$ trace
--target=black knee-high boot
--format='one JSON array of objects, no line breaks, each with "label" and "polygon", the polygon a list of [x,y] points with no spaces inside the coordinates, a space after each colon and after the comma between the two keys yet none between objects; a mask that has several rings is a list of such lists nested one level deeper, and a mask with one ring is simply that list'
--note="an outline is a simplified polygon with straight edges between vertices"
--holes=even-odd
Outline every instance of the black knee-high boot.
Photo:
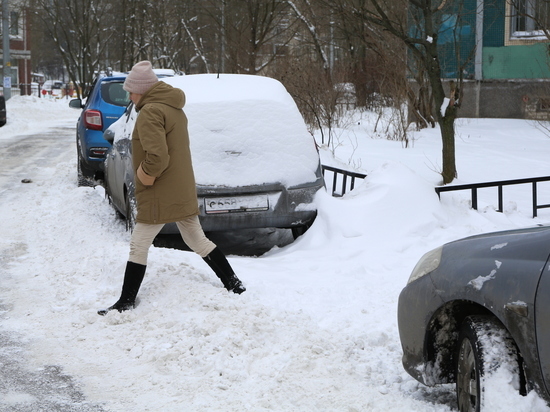
[{"label": "black knee-high boot", "polygon": [[225,256],[217,246],[213,251],[204,258],[205,262],[209,265],[222,282],[224,286],[227,290],[237,294],[243,293],[246,289],[237,277]]},{"label": "black knee-high boot", "polygon": [[97,314],[104,316],[110,311],[115,309],[120,312],[135,308],[135,300],[144,277],[147,266],[128,261],[126,267],[121,295],[118,301],[107,309],[99,310]]}]

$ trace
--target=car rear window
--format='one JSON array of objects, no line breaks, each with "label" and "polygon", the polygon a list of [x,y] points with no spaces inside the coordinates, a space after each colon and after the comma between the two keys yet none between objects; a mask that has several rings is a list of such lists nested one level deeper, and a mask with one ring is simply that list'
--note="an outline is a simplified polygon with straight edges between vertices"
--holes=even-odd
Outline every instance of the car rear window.
[{"label": "car rear window", "polygon": [[110,104],[121,106],[127,106],[130,102],[129,98],[129,94],[123,88],[123,82],[122,81],[118,82],[106,82],[102,84],[101,89],[101,93],[104,101]]}]

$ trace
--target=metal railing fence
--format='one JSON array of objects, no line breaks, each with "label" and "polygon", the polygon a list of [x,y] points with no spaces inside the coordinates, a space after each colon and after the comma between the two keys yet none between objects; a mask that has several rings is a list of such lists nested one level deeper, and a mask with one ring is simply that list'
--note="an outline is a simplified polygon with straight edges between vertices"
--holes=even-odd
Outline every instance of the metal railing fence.
[{"label": "metal railing fence", "polygon": [[539,204],[538,199],[537,184],[541,182],[550,181],[550,176],[545,176],[543,177],[525,178],[521,179],[507,180],[489,182],[448,186],[435,187],[435,191],[441,199],[441,193],[444,192],[467,190],[471,190],[471,204],[473,209],[477,211],[478,203],[478,189],[484,188],[497,187],[498,191],[497,197],[498,199],[498,212],[503,212],[503,187],[513,185],[528,184],[532,184],[532,209],[533,217],[537,217],[537,209],[550,208],[550,204]]},{"label": "metal railing fence", "polygon": [[[485,188],[497,188],[497,194],[498,212],[503,212],[503,188],[506,186],[530,184],[532,189],[532,211],[533,217],[537,217],[538,209],[550,208],[550,204],[543,203],[539,204],[537,184],[543,182],[550,182],[550,176],[506,180],[458,185],[442,186],[436,187],[435,190],[439,198],[441,198],[441,193],[455,191],[470,190],[471,194],[471,206],[474,210],[478,210],[478,190]],[[330,166],[322,165],[322,172],[326,182],[332,196],[337,197],[341,197],[348,191],[354,190],[356,179],[363,179],[368,175],[345,170]],[[327,177],[326,172],[332,173],[332,179],[327,181]]]},{"label": "metal railing fence", "polygon": [[[350,191],[354,189],[356,179],[363,179],[368,175],[354,172],[352,172],[330,166],[322,165],[322,172],[326,182],[326,171],[332,173],[332,185],[331,192],[332,196],[336,197],[340,197],[344,195],[348,190]],[[340,189],[338,192],[338,185]]]}]

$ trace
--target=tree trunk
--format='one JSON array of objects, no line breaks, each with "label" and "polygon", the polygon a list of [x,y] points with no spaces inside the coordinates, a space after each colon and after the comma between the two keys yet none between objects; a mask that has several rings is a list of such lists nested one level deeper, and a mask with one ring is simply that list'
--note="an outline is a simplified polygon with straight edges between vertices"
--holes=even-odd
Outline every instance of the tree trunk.
[{"label": "tree trunk", "polygon": [[443,184],[451,183],[457,175],[455,159],[455,134],[454,123],[456,115],[454,113],[450,113],[446,116],[441,118],[439,124],[440,124],[442,140],[442,151],[443,171],[442,169]]},{"label": "tree trunk", "polygon": [[456,104],[456,95],[457,91],[455,83],[451,81],[450,94],[447,103],[444,108],[445,96],[441,78],[432,77],[432,88],[436,105],[436,115],[440,129],[442,140],[442,170],[441,174],[443,179],[443,184],[451,183],[457,176],[455,154],[455,131],[454,126],[458,113],[458,108]]},{"label": "tree trunk", "polygon": [[428,78],[431,85],[435,106],[436,116],[440,129],[442,140],[442,172],[443,184],[447,184],[452,182],[456,176],[455,146],[454,139],[455,135],[454,128],[454,123],[457,116],[457,108],[455,105],[455,95],[456,89],[452,87],[450,99],[443,112],[443,106],[445,99],[445,93],[442,80],[439,59],[436,43],[435,41],[427,47],[427,53],[425,57],[424,65],[427,69]]}]

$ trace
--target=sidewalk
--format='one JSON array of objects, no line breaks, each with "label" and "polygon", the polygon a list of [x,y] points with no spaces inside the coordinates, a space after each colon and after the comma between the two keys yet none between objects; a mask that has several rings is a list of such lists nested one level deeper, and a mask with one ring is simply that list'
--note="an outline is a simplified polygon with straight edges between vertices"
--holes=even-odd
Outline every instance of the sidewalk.
[{"label": "sidewalk", "polygon": [[87,402],[75,379],[63,373],[62,368],[56,365],[45,365],[39,368],[32,369],[26,364],[25,345],[23,338],[12,332],[2,329],[2,321],[9,316],[9,308],[4,305],[0,304],[0,412],[109,412],[99,405]]}]

